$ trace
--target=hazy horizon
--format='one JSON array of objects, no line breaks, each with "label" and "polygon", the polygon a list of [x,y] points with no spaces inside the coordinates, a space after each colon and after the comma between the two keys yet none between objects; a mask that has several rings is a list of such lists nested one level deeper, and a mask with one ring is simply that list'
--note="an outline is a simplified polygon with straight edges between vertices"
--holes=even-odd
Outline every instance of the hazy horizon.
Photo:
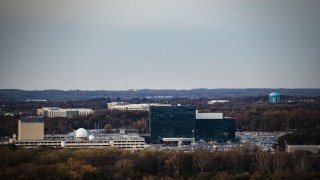
[{"label": "hazy horizon", "polygon": [[182,89],[174,89],[170,88],[166,89],[152,89],[148,88],[136,89],[96,89],[26,89],[8,88],[1,88],[0,90],[12,90],[31,91],[48,91],[52,90],[61,91],[138,91],[145,90],[166,91],[166,90],[173,91],[184,91],[199,90],[203,89],[201,90],[248,90],[252,89],[261,90],[320,90],[320,88],[200,88]]},{"label": "hazy horizon", "polygon": [[215,89],[278,88],[320,88],[320,1],[314,0],[196,0],[142,0],[132,1],[118,0],[94,1],[76,0],[58,0],[54,1],[44,0],[2,0],[0,6],[0,89],[46,90],[50,89],[67,90],[118,90],[141,89],[196,89],[200,88]]}]

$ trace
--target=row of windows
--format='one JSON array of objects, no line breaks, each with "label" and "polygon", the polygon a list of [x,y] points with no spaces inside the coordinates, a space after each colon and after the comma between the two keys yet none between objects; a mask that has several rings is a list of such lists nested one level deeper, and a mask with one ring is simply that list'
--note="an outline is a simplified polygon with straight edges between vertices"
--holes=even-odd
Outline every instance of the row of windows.
[{"label": "row of windows", "polygon": [[64,143],[71,143],[75,144],[84,143],[109,143],[109,141],[67,141]]},{"label": "row of windows", "polygon": [[17,142],[16,145],[59,145],[62,143],[60,142]]},{"label": "row of windows", "polygon": [[122,142],[119,141],[115,141],[114,144],[118,144],[129,143],[144,143],[144,141],[120,141]]}]

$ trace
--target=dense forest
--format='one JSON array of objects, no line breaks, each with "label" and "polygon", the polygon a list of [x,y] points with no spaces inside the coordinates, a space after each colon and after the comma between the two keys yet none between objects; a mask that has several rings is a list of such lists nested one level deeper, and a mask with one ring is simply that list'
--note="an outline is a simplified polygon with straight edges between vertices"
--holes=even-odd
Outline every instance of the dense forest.
[{"label": "dense forest", "polygon": [[298,151],[294,153],[276,152],[275,153],[263,152],[256,147],[246,146],[226,152],[211,152],[204,150],[197,150],[193,152],[173,151],[159,151],[155,150],[129,151],[111,148],[93,149],[47,149],[43,148],[33,149],[16,149],[13,147],[2,147],[0,149],[0,179],[163,179],[250,179],[315,179],[320,178],[320,153],[314,154],[306,152]]},{"label": "dense forest", "polygon": [[241,130],[258,131],[280,131],[295,130],[309,128],[320,128],[320,102],[301,102],[303,103],[289,104],[260,104],[254,103],[250,105],[246,106],[242,106],[238,108],[221,108],[221,111],[225,113],[225,115],[230,116],[236,118],[237,128]]},{"label": "dense forest", "polygon": [[320,143],[320,129],[318,128],[310,128],[306,129],[301,129],[285,135],[279,138],[277,146],[278,146],[282,149],[284,149],[285,145],[285,144],[296,145],[306,144],[317,145],[315,144],[319,145]]}]

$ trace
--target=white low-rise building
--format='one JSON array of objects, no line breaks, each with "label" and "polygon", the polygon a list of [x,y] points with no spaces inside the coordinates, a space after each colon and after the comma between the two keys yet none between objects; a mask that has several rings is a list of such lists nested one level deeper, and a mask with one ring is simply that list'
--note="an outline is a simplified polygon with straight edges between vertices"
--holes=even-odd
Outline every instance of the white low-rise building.
[{"label": "white low-rise building", "polygon": [[169,104],[151,103],[133,104],[128,104],[124,102],[113,102],[106,104],[108,105],[108,109],[111,110],[134,111],[149,111],[149,107],[154,106],[172,106]]},{"label": "white low-rise building", "polygon": [[79,108],[73,109],[65,109],[57,107],[44,107],[41,109],[37,109],[37,115],[47,117],[53,118],[58,117],[62,117],[71,118],[79,116],[88,116],[94,113],[94,110],[90,109]]},{"label": "white low-rise building", "polygon": [[227,103],[230,101],[228,100],[212,100],[208,101],[208,104],[211,105],[218,103]]},{"label": "white low-rise building", "polygon": [[35,148],[43,146],[47,146],[61,148],[102,148],[113,147],[117,148],[133,150],[138,150],[146,148],[145,139],[137,134],[107,134],[103,131],[95,130],[87,130],[80,128],[76,131],[68,134],[62,135],[45,135],[43,139],[39,139],[17,140],[15,139],[12,141],[16,146],[24,148]]}]

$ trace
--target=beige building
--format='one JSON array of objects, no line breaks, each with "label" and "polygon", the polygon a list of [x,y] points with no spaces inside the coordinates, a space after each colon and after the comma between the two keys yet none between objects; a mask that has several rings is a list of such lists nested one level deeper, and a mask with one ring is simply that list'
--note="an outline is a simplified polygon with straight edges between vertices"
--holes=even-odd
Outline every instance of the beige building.
[{"label": "beige building", "polygon": [[90,109],[79,108],[75,109],[65,109],[57,107],[44,107],[41,109],[37,109],[37,115],[41,116],[48,117],[52,118],[59,117],[71,118],[81,116],[83,117],[88,116],[94,113],[94,110]]},{"label": "beige building", "polygon": [[31,116],[29,117],[22,117],[18,122],[18,140],[43,140],[44,138],[44,126],[43,117],[41,116]]},{"label": "beige building", "polygon": [[318,153],[320,150],[320,145],[286,145],[286,152],[291,153],[292,153],[296,151],[309,151],[314,153]]}]

